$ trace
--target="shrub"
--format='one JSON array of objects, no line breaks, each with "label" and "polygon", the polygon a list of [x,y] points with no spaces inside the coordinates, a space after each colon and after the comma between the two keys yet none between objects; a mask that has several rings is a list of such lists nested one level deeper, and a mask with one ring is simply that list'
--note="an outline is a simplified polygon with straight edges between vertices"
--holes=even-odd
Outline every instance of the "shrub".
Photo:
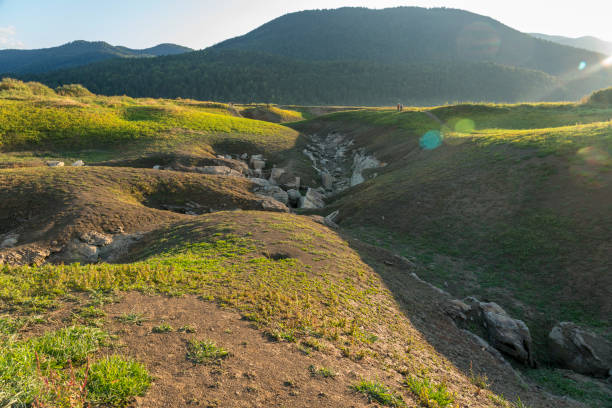
[{"label": "shrub", "polygon": [[604,89],[598,90],[592,93],[586,100],[586,104],[602,106],[609,107],[607,106],[612,106],[612,87]]},{"label": "shrub", "polygon": [[56,88],[56,93],[63,96],[82,97],[91,96],[95,95],[83,86],[79,84],[69,84],[67,85],[63,85]]}]

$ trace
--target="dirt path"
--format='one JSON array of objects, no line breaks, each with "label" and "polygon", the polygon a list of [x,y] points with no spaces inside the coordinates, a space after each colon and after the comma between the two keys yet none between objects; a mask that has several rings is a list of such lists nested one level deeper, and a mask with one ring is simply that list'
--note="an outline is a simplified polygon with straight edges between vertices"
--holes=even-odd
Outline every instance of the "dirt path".
[{"label": "dirt path", "polygon": [[[386,378],[386,373],[366,364],[362,365],[334,353],[312,351],[309,355],[299,351],[295,344],[270,341],[235,312],[222,309],[211,303],[189,296],[174,298],[128,293],[120,302],[107,306],[106,311],[111,322],[108,330],[118,335],[125,347],[124,352],[143,362],[156,379],[145,397],[136,399],[135,407],[181,407],[185,406],[222,407],[360,407],[371,406],[364,397],[352,391],[349,387],[362,378]],[[187,343],[190,339],[211,340],[230,351],[231,355],[220,364],[205,365],[191,363],[186,357]],[[141,325],[120,322],[115,318],[127,313],[137,313],[148,319]],[[312,375],[309,369],[311,365],[328,368],[336,373],[335,379]],[[171,325],[175,330],[169,333],[153,333],[152,328],[163,323]],[[195,329],[195,333],[178,332],[178,328],[189,326]]]}]

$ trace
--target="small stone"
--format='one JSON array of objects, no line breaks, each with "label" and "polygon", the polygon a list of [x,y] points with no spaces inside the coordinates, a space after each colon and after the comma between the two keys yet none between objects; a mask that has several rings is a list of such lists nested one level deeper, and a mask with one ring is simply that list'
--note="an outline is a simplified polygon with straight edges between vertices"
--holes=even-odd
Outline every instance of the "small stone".
[{"label": "small stone", "polygon": [[9,248],[13,247],[17,244],[19,235],[11,235],[7,237],[0,243],[0,248]]},{"label": "small stone", "polygon": [[271,172],[270,180],[278,180],[285,172],[286,171],[282,168],[276,168],[276,167],[272,169]]},{"label": "small stone", "polygon": [[64,162],[60,161],[49,161],[46,163],[48,167],[62,167],[64,166]]},{"label": "small stone", "polygon": [[160,170],[161,168],[161,166],[159,165],[154,165],[153,168],[155,170]]},{"label": "small stone", "polygon": [[73,167],[81,167],[85,165],[83,161],[84,160],[78,160],[73,163],[72,164]]},{"label": "small stone", "polygon": [[261,160],[251,160],[251,164],[254,170],[261,170],[266,167],[264,166],[266,165],[265,161]]}]

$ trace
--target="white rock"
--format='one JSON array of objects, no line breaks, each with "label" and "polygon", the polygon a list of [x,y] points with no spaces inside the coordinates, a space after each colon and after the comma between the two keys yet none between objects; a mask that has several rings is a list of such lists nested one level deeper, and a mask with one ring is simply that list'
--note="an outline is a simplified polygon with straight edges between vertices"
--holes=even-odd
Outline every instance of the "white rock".
[{"label": "white rock", "polygon": [[111,236],[95,231],[91,231],[80,234],[80,240],[90,245],[99,246],[105,246],[110,244],[113,240]]},{"label": "white rock", "polygon": [[278,180],[285,172],[286,171],[282,168],[276,168],[276,167],[271,170],[270,180]]},{"label": "white rock", "polygon": [[299,206],[301,208],[310,209],[323,208],[325,205],[322,194],[311,188],[308,188],[306,195],[301,198]]},{"label": "white rock", "polygon": [[11,248],[15,246],[17,244],[19,236],[15,234],[11,235],[8,235],[0,244],[0,248]]},{"label": "white rock", "polygon": [[261,160],[251,160],[251,164],[254,170],[261,170],[265,167],[266,163],[265,161]]},{"label": "white rock", "polygon": [[62,167],[64,166],[64,162],[60,161],[48,161],[46,164],[50,167]]},{"label": "white rock", "polygon": [[351,187],[362,183],[365,181],[362,172],[367,169],[376,168],[380,166],[380,162],[373,156],[368,156],[358,153],[354,155],[353,167],[353,171],[350,183]]},{"label": "white rock", "polygon": [[258,160],[264,161],[263,156],[264,155],[258,154],[251,156],[250,161],[251,166],[253,166],[253,161]]},{"label": "white rock", "polygon": [[247,153],[243,153],[240,157],[242,160],[246,160],[248,159],[248,155]]},{"label": "white rock", "polygon": [[84,160],[78,160],[73,163],[72,164],[73,167],[81,167],[85,165],[83,161]]},{"label": "white rock", "polygon": [[270,183],[268,180],[261,178],[251,178],[248,180],[257,186],[257,187],[266,189],[265,188],[269,187]]}]

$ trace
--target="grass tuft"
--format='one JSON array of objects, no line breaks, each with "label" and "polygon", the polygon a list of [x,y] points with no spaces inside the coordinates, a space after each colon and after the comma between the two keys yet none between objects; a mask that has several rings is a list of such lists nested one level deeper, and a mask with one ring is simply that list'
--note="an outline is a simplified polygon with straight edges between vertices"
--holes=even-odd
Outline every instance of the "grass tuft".
[{"label": "grass tuft", "polygon": [[367,397],[369,402],[377,402],[383,405],[393,407],[405,407],[406,405],[401,396],[391,390],[383,384],[376,381],[369,381],[363,380],[352,386],[354,390],[365,395]]},{"label": "grass tuft", "polygon": [[116,355],[103,358],[91,366],[89,372],[89,378],[87,386],[89,393],[89,400],[96,404],[104,404],[112,406],[124,406],[131,401],[134,396],[139,396],[144,395],[150,385],[152,379],[145,367],[141,364],[131,359]]},{"label": "grass tuft", "polygon": [[444,384],[435,385],[426,378],[410,377],[406,379],[406,383],[414,394],[418,397],[420,405],[427,408],[443,408],[449,406],[454,402],[454,396],[449,392]]},{"label": "grass tuft", "polygon": [[218,346],[213,342],[209,340],[190,340],[188,343],[187,359],[195,363],[202,364],[218,363],[229,356],[229,351],[223,348]]}]

